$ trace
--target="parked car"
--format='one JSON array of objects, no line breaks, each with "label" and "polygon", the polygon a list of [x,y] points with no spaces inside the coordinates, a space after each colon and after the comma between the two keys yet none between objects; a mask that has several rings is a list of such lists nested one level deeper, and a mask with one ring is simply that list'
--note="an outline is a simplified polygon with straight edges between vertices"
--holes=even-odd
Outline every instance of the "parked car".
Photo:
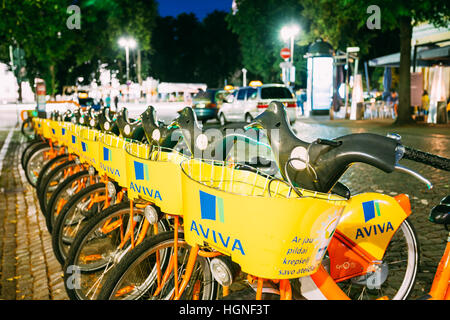
[{"label": "parked car", "polygon": [[229,95],[226,101],[218,111],[219,124],[224,125],[228,122],[242,122],[240,121],[250,122],[267,108],[270,102],[277,100],[285,105],[290,122],[293,123],[296,118],[296,111],[297,105],[295,96],[289,88],[281,84],[258,84],[260,85],[249,86],[240,88]]},{"label": "parked car", "polygon": [[213,119],[217,119],[217,115],[219,109],[223,103],[225,98],[229,95],[229,91],[224,90],[220,89],[208,89],[205,91],[201,91],[194,96],[193,99],[192,107],[195,113],[196,113],[197,119],[203,123],[205,123],[209,120]]}]

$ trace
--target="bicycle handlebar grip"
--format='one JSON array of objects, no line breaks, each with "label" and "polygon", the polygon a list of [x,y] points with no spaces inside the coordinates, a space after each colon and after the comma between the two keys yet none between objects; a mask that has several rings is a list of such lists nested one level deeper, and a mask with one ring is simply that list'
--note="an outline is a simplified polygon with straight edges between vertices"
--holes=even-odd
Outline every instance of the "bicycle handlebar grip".
[{"label": "bicycle handlebar grip", "polygon": [[435,155],[425,152],[411,148],[405,146],[405,150],[403,158],[406,159],[422,163],[433,167],[441,170],[450,171],[450,159]]}]

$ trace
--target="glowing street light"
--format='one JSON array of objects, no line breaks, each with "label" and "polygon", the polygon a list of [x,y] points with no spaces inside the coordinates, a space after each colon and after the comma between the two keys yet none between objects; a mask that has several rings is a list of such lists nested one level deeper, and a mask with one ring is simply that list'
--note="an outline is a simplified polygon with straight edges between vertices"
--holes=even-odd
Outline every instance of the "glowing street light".
[{"label": "glowing street light", "polygon": [[137,43],[134,38],[129,38],[121,37],[118,42],[119,46],[124,47],[126,52],[126,73],[127,83],[128,85],[129,77],[129,49],[133,49],[136,48],[137,44]]},{"label": "glowing street light", "polygon": [[288,41],[290,42],[291,60],[293,63],[294,47],[294,40],[296,36],[300,31],[300,29],[297,25],[293,24],[292,25],[288,25],[283,27],[281,30],[280,34],[282,39],[287,42]]},{"label": "glowing street light", "polygon": [[280,35],[284,42],[290,42],[290,63],[287,58],[283,64],[284,65],[280,65],[282,69],[283,78],[283,82],[287,83],[290,82],[295,82],[295,68],[293,64],[294,58],[294,40],[297,35],[300,31],[300,27],[295,24],[291,24],[283,27],[280,32]]}]

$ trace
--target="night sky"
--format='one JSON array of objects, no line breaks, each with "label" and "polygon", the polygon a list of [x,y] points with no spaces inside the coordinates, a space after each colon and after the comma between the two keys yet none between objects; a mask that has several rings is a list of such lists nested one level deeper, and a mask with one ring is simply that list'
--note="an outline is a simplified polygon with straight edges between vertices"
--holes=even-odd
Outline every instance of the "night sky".
[{"label": "night sky", "polygon": [[215,10],[219,10],[227,12],[231,11],[231,7],[233,0],[156,0],[159,4],[159,14],[162,16],[173,16],[175,17],[179,14],[184,12],[189,13],[195,13],[199,20],[201,20],[209,13]]}]

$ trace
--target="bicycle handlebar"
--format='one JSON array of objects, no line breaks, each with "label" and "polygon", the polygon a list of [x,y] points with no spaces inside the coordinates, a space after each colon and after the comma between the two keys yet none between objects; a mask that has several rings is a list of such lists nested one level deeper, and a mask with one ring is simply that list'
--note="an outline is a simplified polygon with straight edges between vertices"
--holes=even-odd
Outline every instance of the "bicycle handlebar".
[{"label": "bicycle handlebar", "polygon": [[425,164],[441,170],[450,171],[450,159],[435,155],[405,146],[404,151],[403,159],[406,159]]}]

